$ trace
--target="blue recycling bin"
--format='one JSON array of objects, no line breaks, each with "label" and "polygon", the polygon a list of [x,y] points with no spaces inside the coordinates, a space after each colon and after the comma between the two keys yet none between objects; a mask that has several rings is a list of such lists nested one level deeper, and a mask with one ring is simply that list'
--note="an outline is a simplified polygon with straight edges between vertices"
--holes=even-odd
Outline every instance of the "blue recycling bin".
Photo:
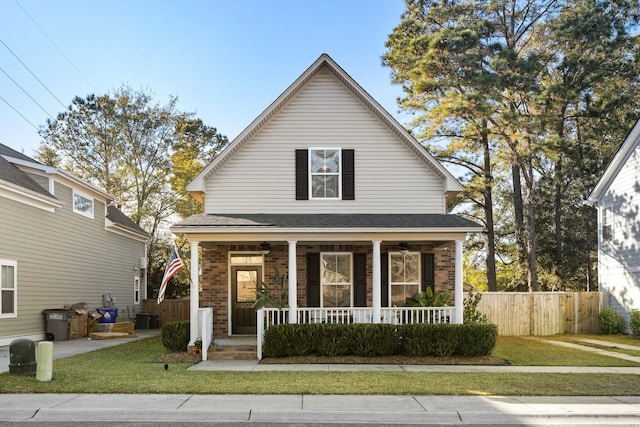
[{"label": "blue recycling bin", "polygon": [[109,307],[105,308],[97,308],[96,310],[101,316],[102,314],[102,318],[99,319],[99,323],[115,323],[118,313],[118,309],[115,307]]}]

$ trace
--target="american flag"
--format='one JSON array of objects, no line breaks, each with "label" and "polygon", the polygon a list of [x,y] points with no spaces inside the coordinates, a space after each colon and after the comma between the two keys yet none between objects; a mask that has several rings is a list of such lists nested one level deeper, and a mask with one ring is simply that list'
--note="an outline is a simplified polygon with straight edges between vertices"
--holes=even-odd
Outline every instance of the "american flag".
[{"label": "american flag", "polygon": [[177,273],[184,264],[183,263],[179,255],[175,246],[173,246],[171,252],[164,274],[160,287],[158,295],[157,302],[159,304],[164,300],[168,281]]}]

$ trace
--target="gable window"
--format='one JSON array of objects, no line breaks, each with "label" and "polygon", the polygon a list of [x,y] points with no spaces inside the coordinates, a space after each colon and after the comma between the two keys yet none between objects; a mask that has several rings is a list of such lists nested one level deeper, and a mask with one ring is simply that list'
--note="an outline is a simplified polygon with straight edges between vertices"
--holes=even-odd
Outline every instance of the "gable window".
[{"label": "gable window", "polygon": [[335,147],[321,147],[306,149],[296,150],[296,162],[295,166],[296,184],[296,200],[355,200],[354,159],[354,150]]},{"label": "gable window", "polygon": [[73,190],[73,210],[74,212],[87,217],[92,218],[94,217],[94,206],[93,199],[89,196],[80,192]]},{"label": "gable window", "polygon": [[607,242],[612,240],[613,236],[613,229],[612,212],[611,207],[605,207],[602,211],[602,219],[601,223],[602,235],[602,242]]},{"label": "gable window", "polygon": [[310,189],[311,199],[340,199],[340,188],[341,152],[339,148],[315,148],[309,150]]},{"label": "gable window", "polygon": [[353,274],[352,269],[352,257],[351,253],[322,253],[320,257],[321,275],[321,307],[350,307],[352,303]]},{"label": "gable window", "polygon": [[17,293],[17,262],[13,261],[5,260],[0,259],[0,318],[5,317],[16,317]]},{"label": "gable window", "polygon": [[420,253],[414,252],[406,253],[389,253],[389,273],[390,295],[391,306],[401,307],[405,306],[406,299],[415,296],[420,290]]}]

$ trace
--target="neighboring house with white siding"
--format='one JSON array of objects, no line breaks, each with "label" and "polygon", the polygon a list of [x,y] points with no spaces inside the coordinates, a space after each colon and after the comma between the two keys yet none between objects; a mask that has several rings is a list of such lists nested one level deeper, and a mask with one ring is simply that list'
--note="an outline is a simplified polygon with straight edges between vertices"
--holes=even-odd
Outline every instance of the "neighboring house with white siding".
[{"label": "neighboring house with white siding", "polygon": [[599,290],[610,293],[610,305],[624,317],[628,328],[631,310],[640,310],[640,120],[630,132],[589,197],[587,202],[597,207],[598,215],[598,276]]},{"label": "neighboring house with white siding", "polygon": [[[457,180],[351,77],[324,53],[196,177],[187,190],[204,204],[204,214],[192,216],[170,228],[175,233],[184,234],[191,244],[191,341],[198,335],[198,307],[212,307],[214,337],[254,335],[274,319],[257,316],[253,305],[256,289],[263,281],[269,285],[275,268],[288,275],[288,321],[388,322],[400,320],[405,299],[428,287],[454,294],[455,306],[423,314],[436,316],[427,321],[462,322],[462,247],[467,234],[483,230],[478,224],[448,213],[447,203],[463,189]],[[202,249],[201,292],[199,288],[198,249]]]},{"label": "neighboring house with white siding", "polygon": [[147,233],[109,203],[113,200],[110,195],[63,170],[47,166],[0,143],[0,345],[7,345],[17,337],[39,340],[45,337],[45,319],[42,311],[46,309],[61,309],[65,306],[86,301],[91,309],[103,307],[103,295],[110,294],[119,310],[119,318],[127,319],[127,307],[140,312],[146,288],[145,269]]}]

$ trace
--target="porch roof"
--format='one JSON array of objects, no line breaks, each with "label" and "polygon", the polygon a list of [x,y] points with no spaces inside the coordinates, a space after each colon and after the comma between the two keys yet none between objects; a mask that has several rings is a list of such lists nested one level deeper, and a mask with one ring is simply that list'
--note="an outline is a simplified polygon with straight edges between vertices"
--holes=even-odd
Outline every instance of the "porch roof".
[{"label": "porch roof", "polygon": [[171,229],[175,232],[198,232],[205,228],[210,232],[217,229],[240,228],[295,229],[343,229],[347,230],[358,229],[383,229],[400,231],[410,229],[417,229],[437,231],[474,232],[481,232],[483,227],[476,223],[456,215],[450,214],[216,214],[202,214],[192,216],[174,225]]}]

